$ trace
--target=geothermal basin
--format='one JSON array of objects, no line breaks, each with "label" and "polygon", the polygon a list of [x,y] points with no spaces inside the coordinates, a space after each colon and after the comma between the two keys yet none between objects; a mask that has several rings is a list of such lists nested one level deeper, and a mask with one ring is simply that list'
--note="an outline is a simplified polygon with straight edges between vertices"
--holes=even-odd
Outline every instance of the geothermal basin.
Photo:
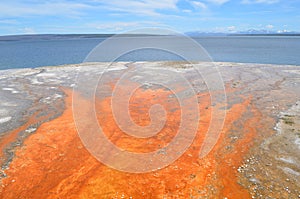
[{"label": "geothermal basin", "polygon": [[138,62],[118,62],[116,63],[90,63],[30,69],[14,69],[0,71],[0,146],[1,150],[0,191],[0,198],[242,198],[300,198],[300,66],[232,63]]}]

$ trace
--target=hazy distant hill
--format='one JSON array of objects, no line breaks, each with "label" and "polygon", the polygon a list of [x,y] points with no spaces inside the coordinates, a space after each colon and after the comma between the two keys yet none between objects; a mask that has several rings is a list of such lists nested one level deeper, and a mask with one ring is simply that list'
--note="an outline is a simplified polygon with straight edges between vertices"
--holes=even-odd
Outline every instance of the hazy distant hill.
[{"label": "hazy distant hill", "polygon": [[214,32],[203,32],[199,31],[187,32],[185,34],[192,37],[203,36],[244,36],[242,35],[249,36],[300,36],[300,32],[291,31],[287,31],[285,30],[281,31],[263,30],[265,29],[259,30],[254,29],[250,29],[246,31],[239,31],[230,33]]}]

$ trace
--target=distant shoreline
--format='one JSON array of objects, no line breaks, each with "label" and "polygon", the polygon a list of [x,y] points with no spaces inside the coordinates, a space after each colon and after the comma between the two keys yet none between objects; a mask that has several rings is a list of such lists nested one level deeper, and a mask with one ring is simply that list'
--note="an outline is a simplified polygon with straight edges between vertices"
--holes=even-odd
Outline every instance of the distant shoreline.
[{"label": "distant shoreline", "polygon": [[[182,36],[180,35],[167,35],[145,34],[26,34],[22,35],[6,35],[0,36],[0,41],[10,41],[27,40],[31,40],[35,39],[40,40],[63,39],[72,38],[87,38],[85,39],[94,38],[107,38],[115,36],[128,37],[138,37],[159,36]],[[219,37],[246,36],[296,36],[300,36],[300,33],[291,33],[259,34],[237,34],[215,33],[208,33],[190,34],[189,36],[188,32],[186,35],[193,38],[194,37]]]},{"label": "distant shoreline", "polygon": [[94,39],[101,38],[107,38],[115,36],[128,37],[138,37],[157,36],[176,36],[174,35],[164,35],[144,34],[29,34],[27,35],[8,35],[0,36],[0,41],[9,41],[28,40],[34,40],[32,39],[41,40],[61,39],[74,39],[78,38],[82,39],[87,38],[85,39],[94,38]]}]

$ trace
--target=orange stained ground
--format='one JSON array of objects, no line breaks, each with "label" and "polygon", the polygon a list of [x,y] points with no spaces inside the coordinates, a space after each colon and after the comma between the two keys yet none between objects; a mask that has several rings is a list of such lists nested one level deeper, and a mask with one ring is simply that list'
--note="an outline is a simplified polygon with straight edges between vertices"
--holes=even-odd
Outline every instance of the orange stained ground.
[{"label": "orange stained ground", "polygon": [[[66,109],[61,116],[49,122],[42,124],[34,134],[27,138],[22,146],[16,150],[15,157],[11,163],[9,169],[5,170],[7,177],[2,180],[1,185],[0,198],[196,198],[200,196],[211,198],[251,198],[247,191],[238,184],[238,174],[237,169],[241,164],[256,134],[255,126],[261,118],[260,114],[251,104],[251,98],[244,98],[243,102],[232,106],[228,111],[223,131],[215,147],[205,158],[199,159],[199,151],[208,128],[211,117],[210,102],[210,97],[208,93],[199,94],[199,106],[201,113],[200,123],[197,136],[193,143],[181,157],[169,166],[160,170],[142,174],[134,174],[117,171],[104,165],[96,160],[84,147],[77,133],[73,119],[72,106],[72,92],[66,89]],[[151,151],[167,144],[174,136],[179,123],[180,115],[180,110],[176,109],[176,101],[171,100],[165,104],[168,110],[166,127],[152,138],[142,140],[137,138],[134,139],[125,134],[119,129],[114,120],[110,108],[110,98],[105,98],[96,102],[98,119],[104,131],[113,143],[128,150],[143,152]],[[130,111],[134,121],[141,125],[149,125],[149,117],[147,111],[151,105],[160,102],[166,102],[169,92],[161,89],[149,90],[138,90],[131,100]],[[247,114],[252,116],[243,119],[243,124],[240,128],[240,138],[233,144],[228,136],[231,132],[234,123]],[[76,97],[80,98],[83,107],[91,106],[90,101],[76,93]],[[231,145],[231,150],[226,149],[227,145]]]}]

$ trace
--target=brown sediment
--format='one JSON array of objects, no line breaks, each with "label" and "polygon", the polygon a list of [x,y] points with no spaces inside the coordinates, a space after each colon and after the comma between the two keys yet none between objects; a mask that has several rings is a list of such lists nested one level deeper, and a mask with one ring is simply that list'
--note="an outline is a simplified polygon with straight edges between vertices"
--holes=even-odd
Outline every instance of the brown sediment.
[{"label": "brown sediment", "polygon": [[[211,152],[205,158],[199,159],[199,152],[209,126],[211,118],[210,98],[209,93],[198,94],[201,115],[198,132],[194,141],[187,151],[177,160],[165,168],[160,170],[142,174],[135,174],[117,171],[104,165],[96,160],[84,147],[77,133],[73,119],[72,106],[72,92],[66,89],[66,109],[61,116],[40,126],[35,133],[25,140],[23,146],[18,149],[9,169],[5,171],[7,177],[2,180],[1,198],[141,198],[191,198],[196,197],[219,198],[223,197],[234,198],[250,198],[248,191],[238,184],[238,175],[237,170],[249,148],[256,134],[255,126],[260,117],[259,113],[251,104],[251,98],[245,98],[242,103],[235,104],[228,110],[224,128],[219,140]],[[118,127],[113,118],[110,108],[110,97],[96,102],[97,115],[102,128],[111,141],[120,147],[137,152],[147,152],[163,147],[177,134],[176,128],[180,119],[180,109],[177,109],[178,103],[174,100],[167,101],[170,92],[161,89],[149,90],[138,90],[131,100],[130,111],[132,119],[141,126],[149,124],[150,118],[146,113],[151,105],[160,102],[166,106],[168,111],[166,126],[155,137],[144,140],[133,138],[123,133]],[[92,107],[91,102],[78,94],[74,95],[80,99],[82,107]],[[239,139],[234,142],[229,138],[234,128],[239,129],[235,132]],[[226,146],[230,146],[227,151]]]}]

